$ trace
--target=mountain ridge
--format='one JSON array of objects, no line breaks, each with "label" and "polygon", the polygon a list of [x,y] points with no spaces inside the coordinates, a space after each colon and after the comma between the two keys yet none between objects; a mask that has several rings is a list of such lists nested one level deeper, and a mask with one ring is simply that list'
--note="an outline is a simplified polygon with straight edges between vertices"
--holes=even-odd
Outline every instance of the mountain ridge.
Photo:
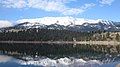
[{"label": "mountain ridge", "polygon": [[42,29],[52,29],[55,30],[53,29],[62,30],[79,31],[85,32],[92,31],[96,31],[98,30],[105,31],[103,30],[108,31],[120,31],[120,22],[116,22],[112,21],[99,19],[97,20],[92,20],[80,18],[66,17],[54,17],[56,18],[52,17],[43,17],[45,18],[35,19],[30,19],[32,20],[26,19],[18,20],[17,22],[19,23],[11,27],[3,28],[2,27],[2,31],[4,28],[4,30],[17,29],[29,29],[33,28]]}]

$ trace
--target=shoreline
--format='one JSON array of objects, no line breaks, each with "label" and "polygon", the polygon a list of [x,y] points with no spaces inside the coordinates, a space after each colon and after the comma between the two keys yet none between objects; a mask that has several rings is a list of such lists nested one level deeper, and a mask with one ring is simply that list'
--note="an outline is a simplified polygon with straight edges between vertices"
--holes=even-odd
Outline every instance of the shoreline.
[{"label": "shoreline", "polygon": [[73,45],[80,44],[84,44],[97,45],[95,44],[100,45],[120,45],[120,42],[116,41],[0,41],[0,43],[17,43],[15,44],[20,43],[29,44],[29,43],[33,44],[37,44],[41,43],[46,44],[75,44]]}]

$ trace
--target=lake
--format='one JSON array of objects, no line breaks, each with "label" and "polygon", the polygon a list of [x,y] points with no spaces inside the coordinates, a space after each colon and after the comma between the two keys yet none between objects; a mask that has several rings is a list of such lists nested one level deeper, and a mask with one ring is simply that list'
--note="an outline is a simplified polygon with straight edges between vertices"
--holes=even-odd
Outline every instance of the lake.
[{"label": "lake", "polygon": [[24,44],[26,43],[22,44],[22,43],[15,44],[9,43],[11,44],[4,43],[0,43],[0,67],[33,67],[120,67],[120,45],[98,45],[80,44],[37,44],[30,44],[32,43]]}]

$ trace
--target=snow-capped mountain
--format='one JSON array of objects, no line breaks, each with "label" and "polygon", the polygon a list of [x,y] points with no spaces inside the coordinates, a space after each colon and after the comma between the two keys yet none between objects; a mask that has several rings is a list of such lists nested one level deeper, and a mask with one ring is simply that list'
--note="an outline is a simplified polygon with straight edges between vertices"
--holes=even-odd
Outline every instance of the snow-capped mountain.
[{"label": "snow-capped mountain", "polygon": [[9,28],[12,29],[29,29],[33,28],[44,29],[51,29],[64,30],[79,31],[84,31],[82,32],[87,31],[94,31],[99,30],[114,31],[120,31],[120,22],[115,22],[107,20],[97,19],[99,20],[93,20],[80,18],[66,17],[43,17],[45,18],[30,19],[26,19],[18,20],[17,22],[18,24],[12,27]]},{"label": "snow-capped mountain", "polygon": [[92,20],[88,19],[80,18],[66,17],[43,17],[43,18],[29,19],[22,19],[15,22],[19,23],[23,23],[26,22],[35,23],[36,22],[47,25],[55,24],[56,23],[57,24],[66,26],[71,24],[80,25],[81,25],[86,22],[92,23],[96,23],[101,19],[96,20]]},{"label": "snow-capped mountain", "polygon": [[21,23],[14,26],[16,29],[24,29],[37,28],[42,28],[46,27],[46,25],[36,22],[32,23],[28,22],[23,22],[25,23]]}]

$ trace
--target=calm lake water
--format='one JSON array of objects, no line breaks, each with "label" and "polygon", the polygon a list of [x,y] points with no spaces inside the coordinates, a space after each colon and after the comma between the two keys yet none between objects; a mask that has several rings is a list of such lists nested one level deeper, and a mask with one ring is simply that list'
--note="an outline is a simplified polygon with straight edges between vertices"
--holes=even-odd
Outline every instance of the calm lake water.
[{"label": "calm lake water", "polygon": [[0,67],[120,67],[120,46],[118,45],[113,46],[111,45],[99,45],[80,44],[76,45],[70,44],[9,44],[1,43],[0,46]]}]

